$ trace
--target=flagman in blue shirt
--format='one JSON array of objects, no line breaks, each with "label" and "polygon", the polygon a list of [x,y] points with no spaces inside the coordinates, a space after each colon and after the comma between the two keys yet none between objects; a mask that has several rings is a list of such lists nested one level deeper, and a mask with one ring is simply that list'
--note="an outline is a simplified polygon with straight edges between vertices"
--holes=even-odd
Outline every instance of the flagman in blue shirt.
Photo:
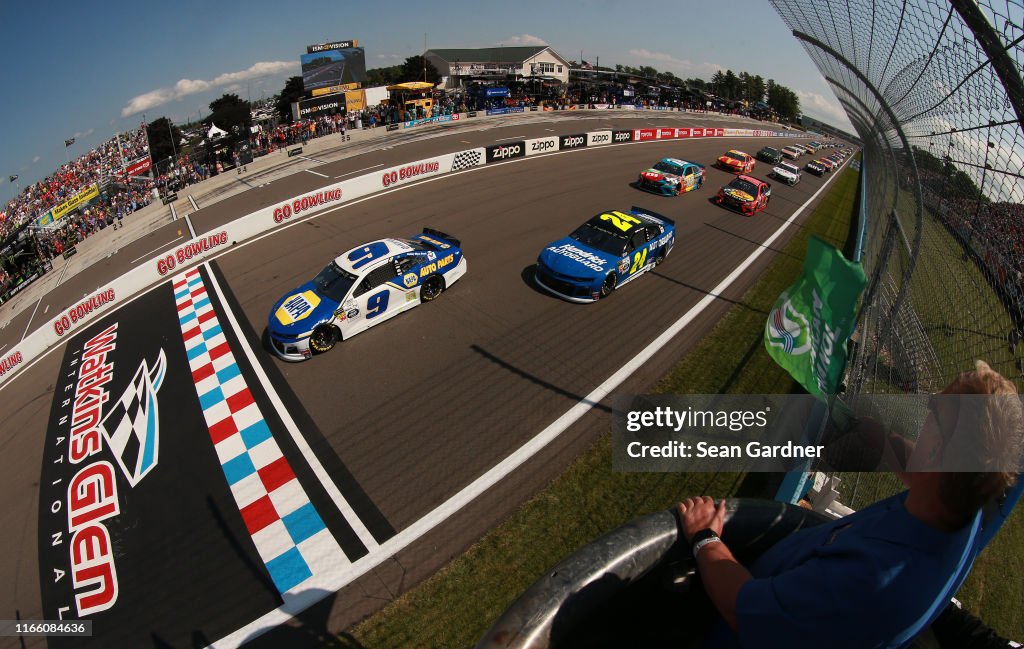
[{"label": "flagman in blue shirt", "polygon": [[1015,385],[979,360],[974,371],[961,374],[942,394],[1003,395],[1014,398],[986,399],[969,424],[977,429],[972,452],[990,472],[940,472],[944,453],[956,446],[949,431],[963,427],[966,415],[957,409],[956,398],[933,398],[926,421],[910,457],[909,471],[899,474],[909,489],[846,517],[795,533],[777,544],[747,567],[739,564],[721,538],[726,508],[707,497],[688,499],[678,506],[683,533],[691,545],[704,588],[721,616],[705,641],[703,647],[764,649],[821,646],[856,649],[897,649],[906,647],[937,618],[963,582],[982,544],[982,508],[1000,499],[1014,483],[1018,473],[1004,470],[1008,466],[1019,467],[1024,434],[1024,415]]}]

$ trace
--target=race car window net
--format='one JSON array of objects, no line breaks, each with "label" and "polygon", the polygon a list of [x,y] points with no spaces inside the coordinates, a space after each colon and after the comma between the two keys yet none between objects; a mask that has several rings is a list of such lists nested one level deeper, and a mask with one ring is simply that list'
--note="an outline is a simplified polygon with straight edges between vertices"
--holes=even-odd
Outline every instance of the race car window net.
[{"label": "race car window net", "polygon": [[332,262],[313,279],[314,284],[319,292],[330,299],[336,302],[341,302],[357,279],[357,277],[343,270],[336,263]]},{"label": "race car window net", "polygon": [[570,238],[592,248],[614,255],[623,255],[627,240],[624,234],[618,234],[602,228],[589,221],[570,234]]},{"label": "race car window net", "polygon": [[729,187],[746,193],[756,197],[758,191],[758,187],[748,181],[737,178],[730,183]]},{"label": "race car window net", "polygon": [[394,267],[390,264],[385,264],[369,273],[357,288],[352,297],[357,297],[370,290],[383,284],[397,275]]}]

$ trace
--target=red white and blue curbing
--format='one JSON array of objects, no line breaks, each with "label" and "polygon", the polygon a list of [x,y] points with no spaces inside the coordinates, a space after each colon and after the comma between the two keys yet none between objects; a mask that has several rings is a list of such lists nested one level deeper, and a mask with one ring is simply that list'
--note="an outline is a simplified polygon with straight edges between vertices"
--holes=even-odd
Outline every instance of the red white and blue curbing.
[{"label": "red white and blue curbing", "polygon": [[172,284],[180,323],[192,375],[208,429],[226,479],[246,526],[274,584],[282,595],[327,572],[344,554],[318,514],[276,442],[242,375],[219,322],[199,271],[195,268],[174,278]]}]

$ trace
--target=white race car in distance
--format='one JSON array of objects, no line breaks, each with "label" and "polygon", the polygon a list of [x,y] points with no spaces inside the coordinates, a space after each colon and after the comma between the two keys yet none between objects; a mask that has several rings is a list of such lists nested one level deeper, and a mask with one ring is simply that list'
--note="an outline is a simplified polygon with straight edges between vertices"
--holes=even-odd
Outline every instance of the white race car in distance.
[{"label": "white race car in distance", "polygon": [[781,162],[773,168],[771,174],[777,179],[791,186],[795,185],[801,180],[802,174],[801,170],[794,165],[785,162]]}]

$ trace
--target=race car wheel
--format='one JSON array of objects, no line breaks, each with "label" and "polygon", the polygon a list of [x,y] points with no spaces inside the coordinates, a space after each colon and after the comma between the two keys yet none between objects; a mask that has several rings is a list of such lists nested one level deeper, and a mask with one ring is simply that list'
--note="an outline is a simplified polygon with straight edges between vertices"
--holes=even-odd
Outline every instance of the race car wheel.
[{"label": "race car wheel", "polygon": [[617,282],[617,275],[613,272],[608,275],[601,287],[600,292],[601,299],[602,298],[608,297],[615,289]]},{"label": "race car wheel", "polygon": [[665,248],[663,247],[656,258],[654,264],[655,266],[659,266],[665,259],[667,255]]},{"label": "race car wheel", "polygon": [[339,338],[337,328],[331,325],[323,324],[316,327],[310,335],[309,344],[311,350],[317,353],[324,353],[330,351],[336,344]]},{"label": "race car wheel", "polygon": [[425,280],[421,288],[420,295],[421,302],[428,302],[438,298],[445,288],[445,284],[443,278],[436,275],[432,275]]}]

